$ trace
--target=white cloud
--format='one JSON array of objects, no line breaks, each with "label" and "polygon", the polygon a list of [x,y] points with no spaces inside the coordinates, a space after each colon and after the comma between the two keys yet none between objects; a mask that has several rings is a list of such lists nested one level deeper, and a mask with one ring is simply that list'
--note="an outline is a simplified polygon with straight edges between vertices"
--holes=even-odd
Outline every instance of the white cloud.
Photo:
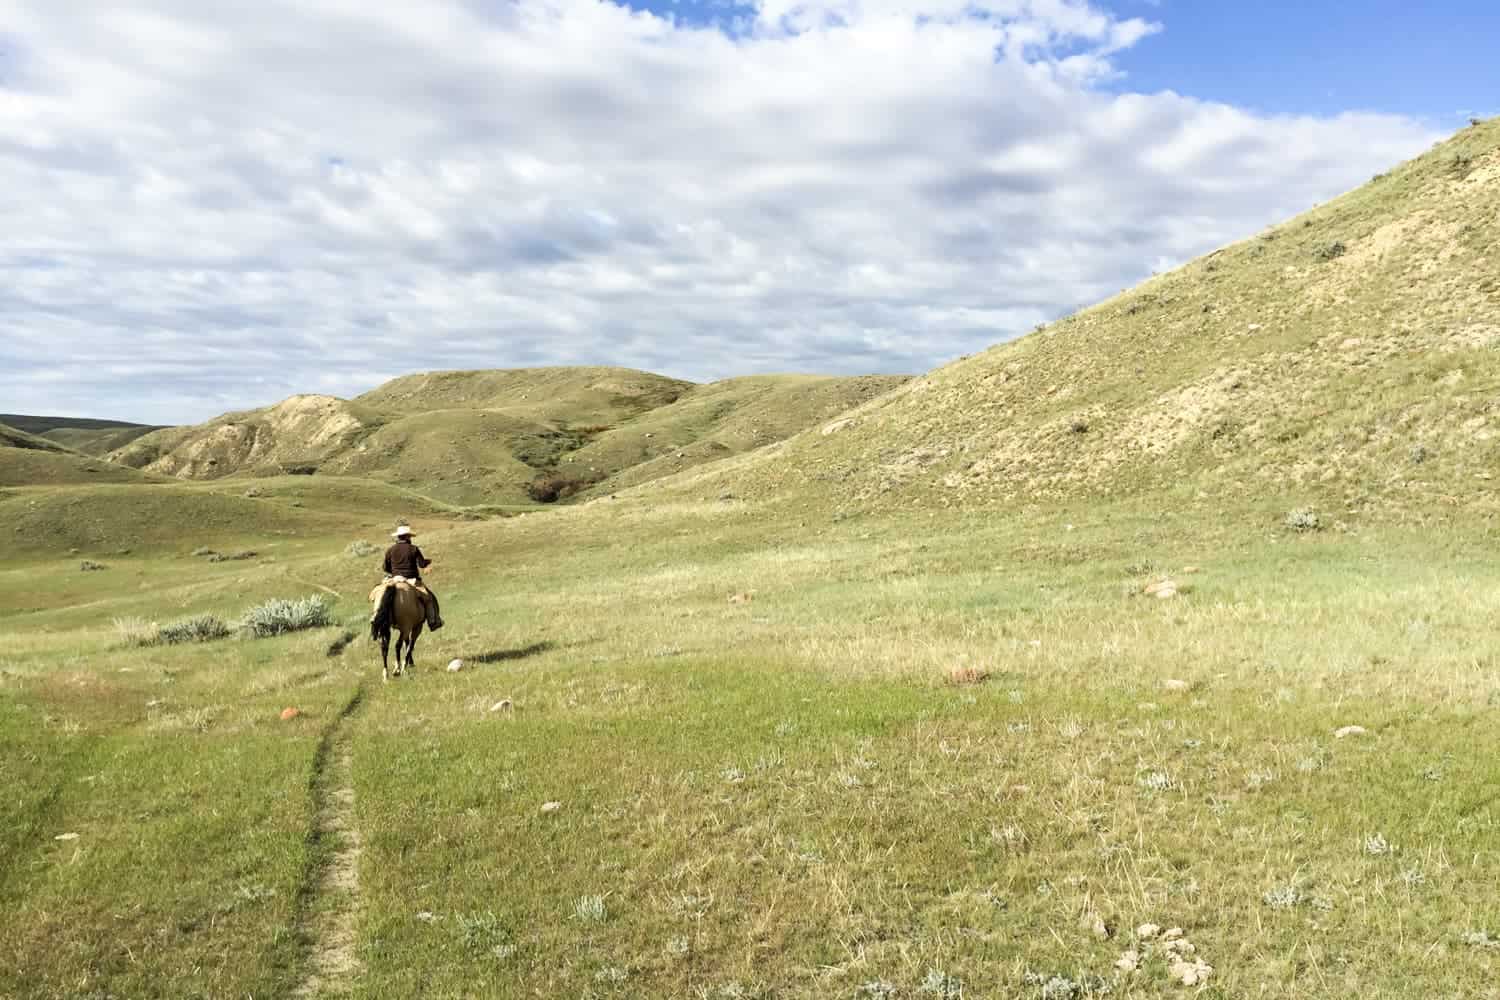
[{"label": "white cloud", "polygon": [[120,6],[0,1],[0,321],[0,361],[9,370],[4,410],[76,412],[181,422],[323,386],[353,393],[389,371],[452,367],[613,362],[702,379],[766,370],[917,371],[990,344],[1339,192],[1423,148],[1435,137],[1422,125],[1396,117],[1275,118],[1177,96],[1104,93],[1113,55],[1156,29],[1077,0],[765,0],[729,32],[674,23],[595,0],[434,0],[421,4],[272,0],[253,5],[162,0]]}]

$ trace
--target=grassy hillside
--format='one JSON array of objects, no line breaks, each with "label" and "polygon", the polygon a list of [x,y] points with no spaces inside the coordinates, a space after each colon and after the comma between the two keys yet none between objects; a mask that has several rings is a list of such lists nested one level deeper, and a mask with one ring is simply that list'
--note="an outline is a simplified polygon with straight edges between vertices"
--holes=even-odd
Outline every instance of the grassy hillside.
[{"label": "grassy hillside", "polygon": [[373,543],[383,543],[391,526],[405,516],[433,522],[471,520],[475,515],[410,490],[354,478],[301,476],[213,483],[147,482],[136,476],[130,481],[98,485],[65,481],[0,491],[0,523],[8,526],[7,549],[19,558],[32,559],[143,554],[163,549],[173,552],[209,547],[232,551],[264,547],[268,539],[320,536],[368,537]]},{"label": "grassy hillside", "polygon": [[0,487],[46,484],[138,481],[143,478],[134,471],[74,451],[59,443],[0,423]]},{"label": "grassy hillside", "polygon": [[73,450],[98,457],[123,447],[136,438],[159,428],[120,421],[83,418],[10,414],[0,414],[0,424],[48,439]]},{"label": "grassy hillside", "polygon": [[5,448],[51,452],[58,453],[68,451],[66,447],[56,442],[48,440],[9,424],[0,423],[0,448]]},{"label": "grassy hillside", "polygon": [[815,498],[850,507],[926,509],[1146,493],[1213,503],[1248,491],[1307,497],[1338,511],[1489,506],[1500,467],[1500,148],[1500,119],[1466,129],[1428,153],[1323,206],[1046,328],[929,374],[772,452],[717,468],[711,482],[686,485],[686,493],[728,486],[749,497]]},{"label": "grassy hillside", "polygon": [[566,495],[591,486],[600,492],[641,483],[776,441],[902,383],[902,378],[824,378],[808,376],[768,376],[733,380],[702,386],[641,372],[609,368],[554,368],[513,370],[440,372],[401,377],[350,402],[326,396],[296,396],[265,409],[229,414],[202,425],[164,429],[141,436],[110,455],[120,465],[189,480],[308,473],[365,477],[425,492],[451,503],[481,507],[535,504],[533,482],[556,477]]},{"label": "grassy hillside", "polygon": [[672,401],[693,384],[631,369],[595,367],[560,367],[552,368],[436,372],[399,377],[359,397],[354,401],[385,412],[418,413],[434,410],[472,409],[504,411],[533,420],[584,426],[614,423]]},{"label": "grassy hillside", "polygon": [[901,376],[875,376],[846,378],[790,375],[742,377],[690,388],[674,403],[656,409],[624,425],[600,434],[566,457],[564,468],[586,474],[601,474],[606,478],[598,493],[648,482],[735,454],[750,451],[784,439],[895,388],[908,380]]}]

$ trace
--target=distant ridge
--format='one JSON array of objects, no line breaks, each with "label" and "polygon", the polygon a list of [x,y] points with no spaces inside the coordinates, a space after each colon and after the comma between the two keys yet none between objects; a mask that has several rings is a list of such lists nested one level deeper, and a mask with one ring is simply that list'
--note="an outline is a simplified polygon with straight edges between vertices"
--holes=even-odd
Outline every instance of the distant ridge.
[{"label": "distant ridge", "polygon": [[419,373],[402,376],[351,400],[322,395],[297,395],[265,408],[229,413],[199,425],[167,428],[140,434],[108,454],[113,463],[152,474],[187,479],[306,474],[364,477],[418,490],[446,502],[465,505],[514,505],[568,498],[644,483],[775,442],[905,383],[905,376],[830,377],[797,375],[755,376],[702,385],[630,369],[593,366]]},{"label": "distant ridge", "polygon": [[50,440],[74,450],[96,456],[103,456],[142,435],[158,429],[160,425],[147,425],[115,420],[14,414],[0,414],[0,422],[22,431]]}]

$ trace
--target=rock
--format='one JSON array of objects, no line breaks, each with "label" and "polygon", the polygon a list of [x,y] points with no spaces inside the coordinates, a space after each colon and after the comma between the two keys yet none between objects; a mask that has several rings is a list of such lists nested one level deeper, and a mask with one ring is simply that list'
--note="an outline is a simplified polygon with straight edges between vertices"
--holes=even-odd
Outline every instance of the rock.
[{"label": "rock", "polygon": [[1195,565],[1190,565],[1183,568],[1182,573],[1185,575],[1192,575],[1201,572],[1201,568]]},{"label": "rock", "polygon": [[1160,931],[1160,926],[1153,923],[1146,923],[1139,926],[1136,931],[1137,937],[1142,940],[1149,940],[1157,936]]},{"label": "rock", "polygon": [[463,668],[463,662],[461,659],[455,658],[448,664],[446,668],[448,672],[460,672]]},{"label": "rock", "polygon": [[1161,938],[1165,941],[1173,941],[1183,937],[1183,930],[1179,927],[1174,927],[1164,931]]},{"label": "rock", "polygon": [[728,599],[728,603],[733,604],[746,604],[752,602],[753,598],[752,594],[748,592],[732,594]]},{"label": "rock", "polygon": [[1168,679],[1163,682],[1163,686],[1166,690],[1173,691],[1184,691],[1188,690],[1190,686],[1188,682],[1180,679]]},{"label": "rock", "polygon": [[1348,725],[1337,729],[1334,733],[1335,739],[1342,739],[1347,737],[1364,735],[1368,732],[1364,727],[1357,725]]},{"label": "rock", "polygon": [[1178,959],[1169,966],[1168,973],[1171,979],[1183,986],[1195,986],[1206,982],[1213,970],[1211,966],[1198,959],[1190,960]]},{"label": "rock", "polygon": [[545,803],[541,807],[541,812],[545,814],[548,813],[552,813],[560,810],[562,803],[557,801],[550,801]]},{"label": "rock", "polygon": [[1176,597],[1178,590],[1177,584],[1169,578],[1150,583],[1142,590],[1145,595],[1160,598],[1167,598]]},{"label": "rock", "polygon": [[281,721],[288,721],[297,718],[301,714],[300,710],[294,707],[285,707],[280,714]]},{"label": "rock", "polygon": [[1140,956],[1138,952],[1132,949],[1124,952],[1121,957],[1115,964],[1116,968],[1128,973],[1134,971],[1139,967],[1140,961]]},{"label": "rock", "polygon": [[75,832],[68,832],[54,836],[54,840],[59,841],[71,841],[79,839],[79,834]]},{"label": "rock", "polygon": [[429,911],[421,911],[416,914],[416,919],[425,923],[430,923],[434,922],[438,919],[434,914]]},{"label": "rock", "polygon": [[511,699],[506,698],[498,701],[489,707],[490,712],[506,711],[512,709],[513,705]]}]

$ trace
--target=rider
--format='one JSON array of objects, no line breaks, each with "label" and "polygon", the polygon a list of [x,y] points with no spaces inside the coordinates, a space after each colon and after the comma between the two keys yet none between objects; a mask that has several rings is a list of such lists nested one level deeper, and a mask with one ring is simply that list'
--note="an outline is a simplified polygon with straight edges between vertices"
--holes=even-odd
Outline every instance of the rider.
[{"label": "rider", "polygon": [[440,616],[437,598],[422,582],[421,569],[430,566],[431,562],[412,541],[414,534],[408,525],[399,525],[392,536],[396,541],[385,553],[383,568],[388,580],[403,579],[414,585],[423,596],[427,615],[427,623],[430,630],[435,631],[441,628],[444,623]]}]

